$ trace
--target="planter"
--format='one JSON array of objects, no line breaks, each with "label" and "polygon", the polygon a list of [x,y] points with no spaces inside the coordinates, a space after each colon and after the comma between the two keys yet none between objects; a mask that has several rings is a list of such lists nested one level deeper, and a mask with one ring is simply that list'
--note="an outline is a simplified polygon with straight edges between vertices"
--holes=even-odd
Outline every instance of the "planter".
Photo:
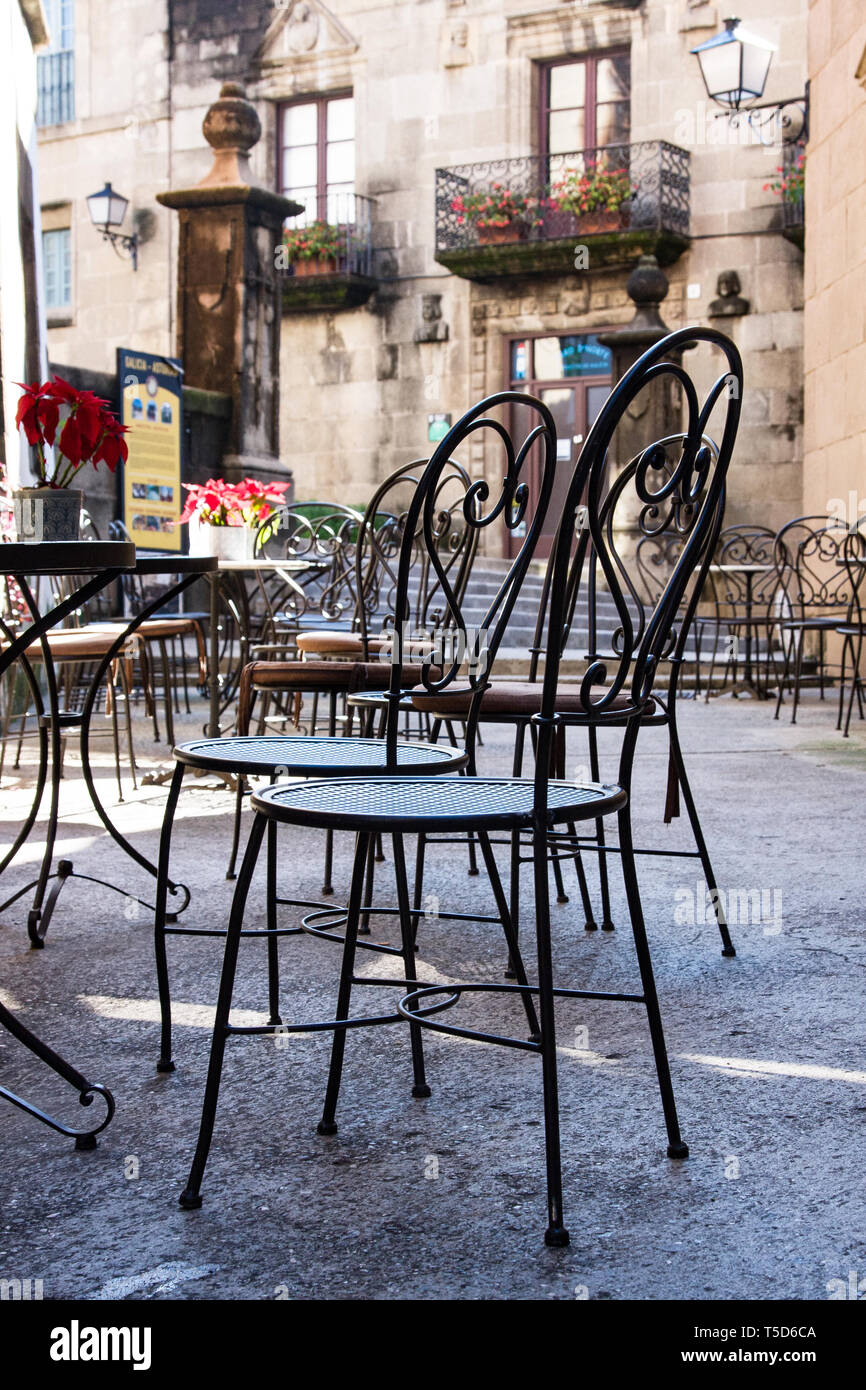
[{"label": "planter", "polygon": [[17,540],[21,542],[73,542],[78,540],[82,494],[80,490],[39,487],[18,489],[13,495],[13,513]]},{"label": "planter", "polygon": [[294,277],[299,278],[305,278],[318,275],[331,275],[337,273],[337,263],[335,257],[320,256],[303,260],[299,260],[293,263]]},{"label": "planter", "polygon": [[193,556],[209,556],[224,560],[250,560],[254,558],[254,549],[257,532],[255,528],[243,526],[215,526],[197,523],[194,518],[189,522],[190,534],[189,554]]},{"label": "planter", "polygon": [[526,240],[528,229],[525,223],[512,222],[504,226],[484,226],[478,225],[476,228],[479,245],[490,245],[511,243]]},{"label": "planter", "polygon": [[613,232],[628,228],[630,224],[630,208],[627,204],[611,211],[600,209],[575,216],[575,230],[577,234],[589,235]]}]

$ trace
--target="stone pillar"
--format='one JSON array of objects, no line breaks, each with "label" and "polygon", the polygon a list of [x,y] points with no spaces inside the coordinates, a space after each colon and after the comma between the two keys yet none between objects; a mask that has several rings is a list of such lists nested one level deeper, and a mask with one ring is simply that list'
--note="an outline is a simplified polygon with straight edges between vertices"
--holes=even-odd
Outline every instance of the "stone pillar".
[{"label": "stone pillar", "polygon": [[259,118],[240,85],[226,82],[204,118],[203,132],[214,153],[213,167],[196,187],[157,194],[158,202],[179,212],[177,353],[184,365],[185,385],[231,396],[232,412],[227,451],[222,460],[222,472],[231,479],[250,473],[285,477],[286,467],[279,459],[279,340],[281,320],[280,289],[275,260],[284,219],[303,210],[299,204],[253,184],[247,156],[262,134]]},{"label": "stone pillar", "polygon": [[[626,289],[636,308],[631,322],[598,337],[599,341],[613,351],[612,376],[615,384],[648,348],[666,336],[669,330],[660,316],[659,307],[669,290],[669,284],[654,255],[643,255],[628,278]],[[680,391],[671,377],[665,376],[642,391],[623,417],[614,437],[612,448],[615,453],[610,462],[612,480],[635,455],[656,440],[677,432],[681,427]],[[625,516],[625,497],[616,528],[623,558],[630,557],[639,538],[637,519],[640,506],[636,499],[632,515]],[[671,360],[681,362],[681,353],[671,354]]]}]

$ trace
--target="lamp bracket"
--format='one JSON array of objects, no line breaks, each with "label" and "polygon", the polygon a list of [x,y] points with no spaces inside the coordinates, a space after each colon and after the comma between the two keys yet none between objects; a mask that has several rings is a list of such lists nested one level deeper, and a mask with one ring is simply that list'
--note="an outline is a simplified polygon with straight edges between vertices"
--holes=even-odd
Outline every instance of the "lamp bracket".
[{"label": "lamp bracket", "polygon": [[109,242],[119,257],[131,260],[133,270],[137,271],[138,238],[137,234],[128,235],[116,232],[104,227],[98,227],[99,231],[104,241]]}]

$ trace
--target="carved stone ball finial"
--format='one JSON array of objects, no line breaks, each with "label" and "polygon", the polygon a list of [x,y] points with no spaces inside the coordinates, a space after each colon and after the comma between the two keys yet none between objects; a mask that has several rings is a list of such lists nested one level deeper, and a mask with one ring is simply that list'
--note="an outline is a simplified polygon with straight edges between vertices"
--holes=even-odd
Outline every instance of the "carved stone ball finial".
[{"label": "carved stone ball finial", "polygon": [[637,306],[639,310],[652,307],[657,308],[667,295],[669,290],[669,281],[653,255],[642,255],[627,280],[626,289],[629,296]]},{"label": "carved stone ball finial", "polygon": [[252,181],[248,160],[248,152],[260,139],[262,131],[260,119],[253,105],[247,100],[243,85],[228,81],[221,87],[218,100],[211,105],[205,116],[202,127],[204,135],[214,152],[214,163],[206,177],[200,181],[200,187],[249,185]]}]

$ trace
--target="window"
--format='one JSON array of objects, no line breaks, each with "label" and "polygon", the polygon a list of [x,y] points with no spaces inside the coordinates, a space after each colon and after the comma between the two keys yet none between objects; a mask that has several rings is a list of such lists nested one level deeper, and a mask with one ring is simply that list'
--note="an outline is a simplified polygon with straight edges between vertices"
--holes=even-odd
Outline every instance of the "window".
[{"label": "window", "polygon": [[603,146],[628,144],[630,129],[630,61],[628,52],[618,51],[545,65],[541,75],[541,146],[544,155],[558,156]]},{"label": "window", "polygon": [[319,219],[337,224],[354,222],[353,207],[355,188],[355,122],[353,97],[349,92],[304,99],[282,105],[278,114],[278,186],[283,194],[304,205],[305,213],[293,223],[297,225]]},{"label": "window", "polygon": [[45,9],[50,41],[46,52],[38,56],[37,71],[38,92],[37,125],[44,126],[71,120],[74,116],[74,0],[45,0]]},{"label": "window", "polygon": [[61,228],[42,232],[42,241],[46,312],[50,313],[71,308],[71,265],[70,232],[69,228]]}]

